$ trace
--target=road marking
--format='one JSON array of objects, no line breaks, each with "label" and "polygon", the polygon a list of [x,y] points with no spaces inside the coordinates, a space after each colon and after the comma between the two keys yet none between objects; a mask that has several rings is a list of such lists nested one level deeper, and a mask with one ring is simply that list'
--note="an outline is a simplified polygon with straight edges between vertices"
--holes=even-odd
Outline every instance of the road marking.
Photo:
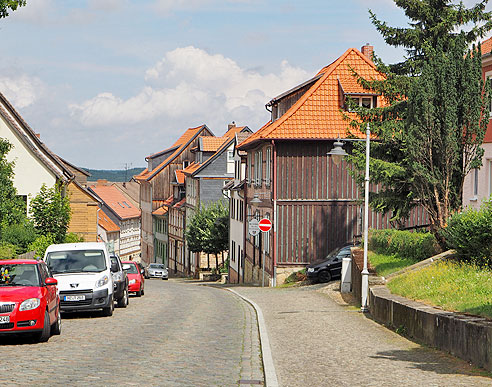
[{"label": "road marking", "polygon": [[279,387],[275,368],[273,360],[268,336],[266,326],[261,309],[256,303],[244,296],[233,290],[229,288],[224,288],[227,290],[235,294],[247,302],[252,305],[256,312],[259,328],[260,340],[263,364],[265,376],[265,385],[269,387]]}]

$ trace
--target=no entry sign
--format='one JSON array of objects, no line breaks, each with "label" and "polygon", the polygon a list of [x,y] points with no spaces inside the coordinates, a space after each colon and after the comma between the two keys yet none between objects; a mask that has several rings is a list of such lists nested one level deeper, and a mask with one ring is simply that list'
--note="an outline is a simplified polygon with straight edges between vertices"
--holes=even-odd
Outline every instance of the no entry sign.
[{"label": "no entry sign", "polygon": [[259,227],[262,232],[269,232],[272,227],[272,223],[269,219],[265,218],[264,218],[259,221]]}]

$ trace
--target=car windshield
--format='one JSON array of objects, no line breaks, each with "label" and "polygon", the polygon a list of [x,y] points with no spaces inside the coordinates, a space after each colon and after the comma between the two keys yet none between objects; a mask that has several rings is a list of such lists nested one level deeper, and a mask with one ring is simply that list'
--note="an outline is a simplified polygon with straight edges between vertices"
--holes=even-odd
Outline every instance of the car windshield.
[{"label": "car windshield", "polygon": [[88,272],[101,272],[106,270],[106,260],[103,250],[73,250],[69,251],[64,251],[50,252],[47,254],[46,263],[54,274],[65,273]]},{"label": "car windshield", "polygon": [[150,264],[149,268],[152,269],[164,269],[164,265],[162,264]]},{"label": "car windshield", "polygon": [[40,286],[40,279],[37,266],[36,264],[0,264],[0,286]]},{"label": "car windshield", "polygon": [[138,272],[137,268],[135,264],[128,263],[124,263],[123,265],[123,269],[129,273],[134,274],[138,274]]}]

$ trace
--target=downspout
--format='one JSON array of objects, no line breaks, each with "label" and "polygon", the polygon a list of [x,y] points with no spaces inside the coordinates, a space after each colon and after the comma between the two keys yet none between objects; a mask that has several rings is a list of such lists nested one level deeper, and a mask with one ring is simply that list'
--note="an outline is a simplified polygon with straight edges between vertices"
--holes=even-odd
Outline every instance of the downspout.
[{"label": "downspout", "polygon": [[96,241],[94,242],[98,242],[99,235],[98,231],[99,225],[99,211],[102,209],[99,207],[96,212],[96,217],[97,221],[96,228]]},{"label": "downspout", "polygon": [[273,273],[273,277],[272,286],[276,288],[277,272],[277,175],[276,177],[277,153],[274,139],[272,141],[273,155],[273,215]]}]

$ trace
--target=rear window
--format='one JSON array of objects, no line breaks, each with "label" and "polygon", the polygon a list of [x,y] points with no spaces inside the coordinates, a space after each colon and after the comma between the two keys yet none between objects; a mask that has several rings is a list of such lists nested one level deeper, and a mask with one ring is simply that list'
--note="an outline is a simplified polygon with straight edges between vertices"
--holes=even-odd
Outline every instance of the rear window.
[{"label": "rear window", "polygon": [[47,253],[46,262],[53,274],[62,273],[89,272],[101,272],[107,269],[105,255],[103,250],[74,250],[70,251],[60,251]]},{"label": "rear window", "polygon": [[0,286],[40,286],[40,282],[38,269],[36,264],[0,264]]},{"label": "rear window", "polygon": [[150,264],[149,268],[154,269],[164,269],[164,265],[162,264]]},{"label": "rear window", "polygon": [[127,273],[138,274],[138,272],[137,268],[135,264],[127,263],[123,263],[123,270],[127,271]]}]

